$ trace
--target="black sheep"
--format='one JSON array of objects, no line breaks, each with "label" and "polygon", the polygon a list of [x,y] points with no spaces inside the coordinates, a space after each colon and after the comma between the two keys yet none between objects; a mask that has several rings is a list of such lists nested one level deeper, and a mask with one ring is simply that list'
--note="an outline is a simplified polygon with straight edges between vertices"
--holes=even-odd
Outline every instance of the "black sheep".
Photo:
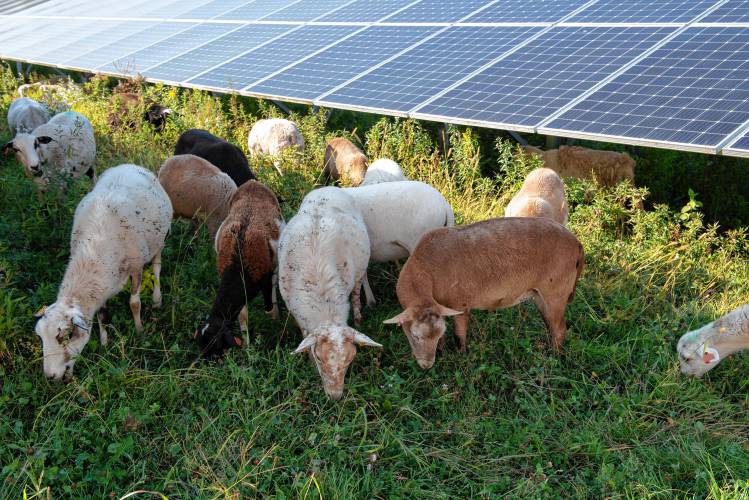
[{"label": "black sheep", "polygon": [[178,140],[174,151],[175,155],[190,154],[200,157],[208,161],[230,176],[238,187],[250,180],[257,179],[249,166],[247,158],[239,147],[204,130],[198,129],[191,129],[181,134]]}]

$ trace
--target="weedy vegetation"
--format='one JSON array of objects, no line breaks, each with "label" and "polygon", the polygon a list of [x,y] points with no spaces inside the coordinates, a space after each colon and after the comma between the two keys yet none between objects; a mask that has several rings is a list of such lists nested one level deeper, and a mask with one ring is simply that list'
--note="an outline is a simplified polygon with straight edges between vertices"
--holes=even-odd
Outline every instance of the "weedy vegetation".
[{"label": "weedy vegetation", "polygon": [[[697,381],[679,375],[675,344],[681,334],[749,301],[749,241],[745,228],[727,229],[704,220],[700,187],[674,208],[659,203],[644,211],[635,208],[649,191],[624,184],[606,192],[587,182],[567,181],[571,209],[569,226],[586,248],[586,268],[567,316],[569,332],[561,355],[549,350],[542,318],[531,304],[473,316],[467,355],[457,354],[452,337],[431,371],[420,371],[402,332],[381,322],[400,310],[393,292],[401,263],[375,266],[370,275],[379,304],[365,310],[362,331],[384,345],[384,349],[362,349],[351,366],[341,402],[327,401],[312,362],[290,353],[302,337],[285,309],[277,322],[262,314],[260,302],[250,306],[251,344],[230,352],[222,362],[202,362],[191,335],[210,308],[218,281],[213,248],[204,228],[195,238],[188,223],[175,221],[164,252],[162,277],[164,308],[152,309],[148,292],[143,294],[145,333],[135,334],[125,292],[110,300],[113,323],[107,348],[98,344],[96,333],[77,363],[73,381],[63,384],[46,381],[41,370],[41,344],[34,334],[34,310],[53,302],[66,265],[74,208],[91,184],[86,178],[76,181],[62,201],[52,192],[41,199],[11,155],[0,160],[0,498],[100,498],[125,496],[183,498],[292,497],[315,498],[671,497],[746,498],[749,491],[749,355],[737,355]],[[428,123],[336,113],[327,124],[324,111],[294,108],[308,147],[300,166],[287,158],[280,177],[269,163],[252,167],[281,200],[288,220],[307,191],[320,183],[325,140],[344,133],[374,158],[387,156],[399,162],[409,177],[431,183],[448,198],[460,224],[498,216],[534,164],[523,159],[515,145],[501,138],[488,144],[472,129],[449,127],[450,150],[442,149]],[[170,154],[180,131],[203,127],[246,148],[246,135],[255,119],[281,114],[267,103],[155,85],[143,86],[143,92],[176,111],[162,135],[136,119],[134,128],[111,131],[107,123],[111,81],[96,77],[66,97],[77,111],[89,117],[97,133],[97,170],[123,163],[137,163],[155,171]],[[21,82],[6,67],[0,74],[0,107],[3,115]]]}]

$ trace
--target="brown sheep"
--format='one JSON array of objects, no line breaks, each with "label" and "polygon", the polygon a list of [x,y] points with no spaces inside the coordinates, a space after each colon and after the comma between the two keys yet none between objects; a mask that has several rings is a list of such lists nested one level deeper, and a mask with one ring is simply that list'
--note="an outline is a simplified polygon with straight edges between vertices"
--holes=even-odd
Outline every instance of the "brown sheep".
[{"label": "brown sheep", "polygon": [[566,226],[568,215],[568,205],[565,198],[565,186],[558,174],[549,168],[537,168],[529,173],[521,188],[506,207],[505,212],[505,217],[545,217]]},{"label": "brown sheep", "polygon": [[174,217],[178,217],[205,222],[211,238],[215,237],[220,225],[226,217],[229,210],[229,203],[237,188],[233,180],[225,173],[206,160],[190,154],[173,156],[165,161],[159,171],[158,178],[170,198],[174,211]]},{"label": "brown sheep", "polygon": [[135,109],[137,109],[143,104],[143,120],[151,124],[159,131],[163,131],[166,123],[166,117],[173,111],[147,98],[143,103],[142,98],[139,94],[131,93],[116,93],[112,96],[111,101],[113,108],[109,115],[109,124],[112,129],[116,129],[124,125],[131,127],[135,124],[126,116]]},{"label": "brown sheep", "polygon": [[611,151],[597,150],[575,146],[561,146],[557,149],[544,151],[532,146],[524,146],[527,155],[538,154],[544,162],[544,166],[553,170],[563,177],[596,180],[601,186],[612,187],[627,178],[634,186],[635,178],[634,172],[635,162],[627,153],[620,153]]},{"label": "brown sheep", "polygon": [[348,185],[355,186],[360,185],[364,180],[368,166],[368,161],[365,155],[352,143],[347,139],[338,137],[331,140],[327,143],[325,154],[324,172],[326,176],[335,180],[344,180]]},{"label": "brown sheep", "polygon": [[513,306],[527,299],[534,299],[550,331],[552,347],[561,348],[566,332],[565,307],[573,298],[577,282],[584,265],[582,246],[575,236],[562,226],[545,218],[501,218],[487,220],[469,225],[433,230],[423,237],[401,271],[396,290],[403,312],[384,323],[401,325],[411,345],[414,356],[422,369],[428,369],[434,364],[437,347],[445,332],[445,316],[455,316],[455,331],[460,351],[465,351],[467,330],[471,309],[494,310]]}]

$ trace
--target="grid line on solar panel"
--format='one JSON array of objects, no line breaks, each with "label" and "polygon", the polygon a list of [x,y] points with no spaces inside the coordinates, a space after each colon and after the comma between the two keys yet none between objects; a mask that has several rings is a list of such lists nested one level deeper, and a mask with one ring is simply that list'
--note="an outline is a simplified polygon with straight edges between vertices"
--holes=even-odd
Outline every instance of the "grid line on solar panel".
[{"label": "grid line on solar panel", "polygon": [[43,20],[38,23],[34,23],[35,29],[27,36],[8,41],[3,48],[5,55],[18,59],[30,60],[34,60],[38,55],[60,46],[60,40],[64,38],[67,33],[76,33],[80,30],[85,28],[88,23],[79,21],[60,22],[47,20]]},{"label": "grid line on solar panel", "polygon": [[244,90],[275,96],[292,96],[310,101],[336,86],[418,41],[436,29],[432,27],[409,27],[374,26],[355,34],[342,43],[337,44],[304,61],[297,64],[265,80],[252,85]]},{"label": "grid line on solar panel", "polygon": [[413,116],[446,116],[477,121],[520,125],[524,127],[535,127],[548,116],[568,104],[598,83],[660,42],[675,30],[670,28],[560,28],[551,29],[524,46],[522,50],[513,52],[436,99],[416,109]]},{"label": "grid line on solar panel", "polygon": [[413,4],[421,0],[378,0],[376,3],[371,0],[355,0],[355,1],[320,18],[319,21],[328,22],[372,22],[380,20]]},{"label": "grid line on solar panel", "polygon": [[312,53],[353,33],[362,28],[343,26],[304,26],[290,32],[271,42],[247,52],[236,58],[196,77],[191,78],[187,83],[214,88],[222,88],[241,89],[291,64]]},{"label": "grid line on solar panel", "polygon": [[370,72],[331,92],[318,98],[320,102],[341,105],[368,106],[406,113],[428,98],[514,47],[522,41],[539,32],[541,28],[527,27],[500,27],[488,28],[466,27],[453,27],[438,33]]},{"label": "grid line on solar panel", "polygon": [[749,79],[749,31],[739,28],[717,28],[693,27],[687,29],[542,128],[618,136],[714,148],[749,119],[749,89],[746,84]]},{"label": "grid line on solar panel", "polygon": [[300,0],[255,0],[219,16],[216,19],[251,21],[259,20]]},{"label": "grid line on solar panel", "polygon": [[728,147],[724,148],[722,151],[723,154],[734,156],[738,156],[749,157],[749,134],[745,134]]},{"label": "grid line on solar panel", "polygon": [[557,22],[581,7],[591,2],[587,0],[499,0],[467,18],[464,22],[473,23],[526,22]]},{"label": "grid line on solar panel", "polygon": [[57,64],[62,61],[70,59],[76,56],[93,50],[100,46],[101,41],[106,40],[113,29],[115,29],[122,23],[116,22],[89,24],[82,29],[77,30],[70,36],[60,38],[68,43],[64,43],[58,42],[58,47],[37,56],[37,61],[44,61],[50,64]]},{"label": "grid line on solar panel", "polygon": [[148,76],[168,82],[180,83],[199,75],[217,66],[216,62],[219,61],[219,65],[241,54],[249,51],[293,29],[286,25],[256,24],[250,24],[223,36],[217,39],[167,61],[148,70]]},{"label": "grid line on solar panel", "polygon": [[749,22],[749,3],[745,0],[729,0],[718,7],[700,21],[706,23],[736,23]]},{"label": "grid line on solar panel", "polygon": [[182,13],[174,17],[177,17],[175,18],[201,20],[210,19],[219,16],[247,3],[247,0],[214,0],[199,6],[193,9]]},{"label": "grid line on solar panel", "polygon": [[432,22],[455,22],[475,12],[493,1],[489,0],[463,0],[459,1],[449,0],[424,0],[387,18],[387,22],[409,22],[413,23]]},{"label": "grid line on solar panel", "polygon": [[292,21],[310,21],[333,12],[350,3],[354,0],[300,0],[300,1],[273,13],[263,18],[263,20]]},{"label": "grid line on solar panel", "polygon": [[656,2],[649,0],[629,0],[625,2],[618,0],[600,0],[570,18],[570,22],[606,22],[629,23],[646,22],[650,23],[667,22],[687,23],[693,20],[716,4],[717,0],[660,0]]}]

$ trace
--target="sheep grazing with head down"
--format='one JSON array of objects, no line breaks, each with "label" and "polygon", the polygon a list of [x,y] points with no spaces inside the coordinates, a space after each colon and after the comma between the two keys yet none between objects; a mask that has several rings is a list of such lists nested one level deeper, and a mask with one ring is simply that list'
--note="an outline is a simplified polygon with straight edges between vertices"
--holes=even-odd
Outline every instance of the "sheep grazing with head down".
[{"label": "sheep grazing with head down", "polygon": [[283,226],[283,220],[277,199],[269,189],[257,181],[250,181],[239,187],[231,200],[229,213],[216,236],[217,266],[220,277],[220,283],[216,298],[208,318],[194,334],[204,356],[220,355],[228,348],[242,343],[231,334],[231,328],[239,315],[241,331],[247,332],[247,311],[246,304],[262,291],[266,312],[273,317],[277,317],[277,308],[275,300],[276,254],[280,230]]},{"label": "sheep grazing with head down", "polygon": [[228,214],[231,199],[238,187],[230,177],[206,160],[190,154],[174,156],[166,160],[160,169],[158,175],[159,181],[169,196],[174,210],[174,216],[199,221],[204,221],[211,238],[215,238],[219,227]]},{"label": "sheep grazing with head down", "polygon": [[301,329],[304,338],[294,353],[308,351],[317,366],[326,394],[336,401],[342,396],[345,374],[356,353],[356,345],[382,347],[378,343],[347,325],[350,296],[354,321],[357,325],[361,320],[360,303],[361,282],[365,275],[370,253],[370,247],[365,224],[351,197],[339,188],[325,187],[311,192],[304,198],[298,212],[288,223],[281,235],[278,248],[279,262],[279,288],[286,305]]},{"label": "sheep grazing with head down", "polygon": [[370,164],[366,171],[362,185],[371,185],[386,182],[390,182],[403,181],[407,180],[400,166],[393,160],[381,158],[376,160]]},{"label": "sheep grazing with head down", "polygon": [[237,187],[250,180],[255,180],[256,178],[249,165],[247,158],[242,150],[235,145],[204,130],[198,129],[191,129],[181,134],[175,147],[174,155],[191,154],[205,159],[231,177]]},{"label": "sheep grazing with head down", "polygon": [[39,187],[43,189],[51,182],[55,182],[64,188],[66,179],[74,179],[86,174],[95,181],[96,177],[94,167],[96,152],[96,145],[92,126],[86,117],[76,112],[64,112],[56,115],[46,123],[39,126],[29,133],[19,133],[4,146],[4,150],[14,149],[17,158],[23,165],[27,176],[32,177]]},{"label": "sheep grazing with head down", "polygon": [[49,121],[50,117],[49,113],[46,107],[33,99],[22,97],[14,100],[9,107],[7,114],[8,126],[13,136],[19,133],[29,133],[39,126]]},{"label": "sheep grazing with head down", "polygon": [[157,131],[163,131],[168,116],[174,112],[170,109],[149,99],[144,100],[141,95],[133,93],[114,93],[111,99],[112,110],[109,115],[109,123],[111,128],[116,129],[124,125],[131,127],[135,124],[126,116],[137,110],[142,110],[143,114],[143,121],[150,123]]},{"label": "sheep grazing with head down", "polygon": [[274,166],[281,175],[280,163],[280,159],[285,149],[296,149],[299,153],[303,152],[305,143],[302,135],[297,126],[294,122],[284,119],[261,119],[254,124],[248,136],[248,147],[251,154],[256,158],[260,155],[266,155],[274,157]]},{"label": "sheep grazing with head down", "polygon": [[384,323],[402,325],[418,364],[425,370],[434,365],[436,351],[446,330],[445,317],[453,316],[460,351],[465,351],[467,331],[471,309],[492,310],[511,307],[527,299],[534,299],[550,331],[551,343],[556,350],[561,347],[566,333],[565,308],[572,301],[578,279],[584,265],[582,246],[575,236],[562,226],[547,218],[494,218],[465,226],[434,230],[423,237],[401,271],[395,292],[404,311]]},{"label": "sheep grazing with head down", "polygon": [[101,344],[108,343],[103,323],[106,301],[121,290],[131,278],[130,306],[137,331],[142,331],[140,291],[143,268],[148,262],[152,263],[154,276],[153,305],[158,308],[162,301],[160,286],[161,252],[172,218],[171,202],[152,172],[138,166],[127,164],[107,169],[91,192],[82,199],[75,212],[71,237],[70,259],[55,302],[40,311],[35,330],[43,345],[43,370],[48,378],[59,379],[72,372],[75,360],[89,340],[93,315],[99,311]]},{"label": "sheep grazing with head down", "polygon": [[721,360],[732,354],[749,348],[749,304],[745,304],[712,322],[696,330],[691,331],[683,335],[678,342],[677,350],[680,360],[681,370],[683,374],[700,377],[715,367]]},{"label": "sheep grazing with head down", "polygon": [[325,152],[324,169],[324,174],[329,178],[343,182],[351,186],[359,186],[364,180],[368,165],[368,161],[365,155],[355,145],[345,138],[339,137],[328,141]]},{"label": "sheep grazing with head down", "polygon": [[506,207],[505,212],[505,217],[546,217],[566,226],[568,216],[568,207],[565,196],[565,186],[558,174],[549,168],[537,168],[529,173],[521,188]]},{"label": "sheep grazing with head down", "polygon": [[635,178],[634,172],[635,162],[627,153],[589,149],[577,146],[561,146],[557,149],[544,151],[536,147],[526,146],[525,151],[528,156],[535,154],[541,157],[544,162],[544,166],[553,170],[563,177],[596,180],[601,186],[612,187],[624,180],[629,180],[634,186]]}]

